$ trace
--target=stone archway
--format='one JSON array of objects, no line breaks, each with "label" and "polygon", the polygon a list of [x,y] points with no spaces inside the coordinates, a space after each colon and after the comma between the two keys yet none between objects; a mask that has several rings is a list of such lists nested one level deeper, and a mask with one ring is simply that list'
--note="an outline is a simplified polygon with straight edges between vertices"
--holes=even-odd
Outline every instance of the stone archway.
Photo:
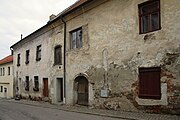
[{"label": "stone archway", "polygon": [[88,81],[86,77],[82,76],[77,76],[79,77],[76,77],[74,82],[75,84],[74,89],[75,87],[75,103],[79,105],[83,105],[87,106],[89,101],[88,99],[89,97],[88,93],[89,95],[89,91],[88,87],[89,89],[88,82]]}]

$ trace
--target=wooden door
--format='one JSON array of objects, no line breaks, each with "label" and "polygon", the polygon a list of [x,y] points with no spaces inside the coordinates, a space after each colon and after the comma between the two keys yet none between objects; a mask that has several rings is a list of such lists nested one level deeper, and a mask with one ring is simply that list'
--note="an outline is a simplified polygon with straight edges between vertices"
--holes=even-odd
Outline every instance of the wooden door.
[{"label": "wooden door", "polygon": [[88,105],[88,83],[87,79],[82,77],[83,78],[79,79],[78,84],[78,91],[77,89],[78,95],[78,101],[77,101],[79,105]]},{"label": "wooden door", "polygon": [[44,78],[43,81],[44,86],[43,91],[43,95],[44,97],[48,97],[49,96],[48,83],[48,79],[46,78]]}]

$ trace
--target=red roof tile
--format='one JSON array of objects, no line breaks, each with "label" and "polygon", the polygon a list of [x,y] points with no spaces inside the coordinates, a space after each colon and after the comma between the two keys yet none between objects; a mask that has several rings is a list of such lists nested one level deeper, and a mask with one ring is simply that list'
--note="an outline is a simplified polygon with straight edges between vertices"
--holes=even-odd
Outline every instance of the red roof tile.
[{"label": "red roof tile", "polygon": [[14,61],[13,60],[13,56],[11,55],[8,56],[0,60],[0,65]]}]

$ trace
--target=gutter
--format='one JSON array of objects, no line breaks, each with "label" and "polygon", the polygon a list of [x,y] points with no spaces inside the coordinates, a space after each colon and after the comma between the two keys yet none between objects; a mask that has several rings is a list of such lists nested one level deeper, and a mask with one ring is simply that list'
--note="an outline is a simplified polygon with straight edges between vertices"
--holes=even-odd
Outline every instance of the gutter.
[{"label": "gutter", "polygon": [[64,57],[63,61],[64,65],[63,64],[63,69],[64,75],[63,73],[64,77],[63,75],[64,79],[64,97],[65,101],[64,101],[66,104],[66,23],[63,18],[62,16],[61,19],[64,25]]},{"label": "gutter", "polygon": [[62,13],[65,11],[62,12],[60,16],[49,22],[51,23],[56,21],[56,19],[57,21],[59,17],[62,21],[64,25],[64,50],[63,48],[64,52],[63,56],[64,55],[63,63],[64,63],[63,67],[63,71],[64,85],[64,96],[63,94],[65,105],[66,103],[66,92],[67,94],[66,89],[66,37],[67,25],[65,19],[64,21],[64,17],[68,14],[69,14],[75,10],[79,8],[92,1],[94,0],[87,0],[87,1],[77,7],[72,10],[69,11],[65,13]]}]

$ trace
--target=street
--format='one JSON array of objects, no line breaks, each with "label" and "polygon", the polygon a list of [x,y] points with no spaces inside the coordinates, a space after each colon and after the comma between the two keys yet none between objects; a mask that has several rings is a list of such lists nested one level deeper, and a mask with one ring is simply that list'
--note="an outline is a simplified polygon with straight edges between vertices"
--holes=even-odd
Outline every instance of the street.
[{"label": "street", "polygon": [[46,108],[35,106],[27,105],[16,103],[5,101],[1,101],[0,99],[0,120],[121,120],[117,118],[113,118],[100,116],[85,114],[73,112],[69,112],[55,109],[50,108]]}]

